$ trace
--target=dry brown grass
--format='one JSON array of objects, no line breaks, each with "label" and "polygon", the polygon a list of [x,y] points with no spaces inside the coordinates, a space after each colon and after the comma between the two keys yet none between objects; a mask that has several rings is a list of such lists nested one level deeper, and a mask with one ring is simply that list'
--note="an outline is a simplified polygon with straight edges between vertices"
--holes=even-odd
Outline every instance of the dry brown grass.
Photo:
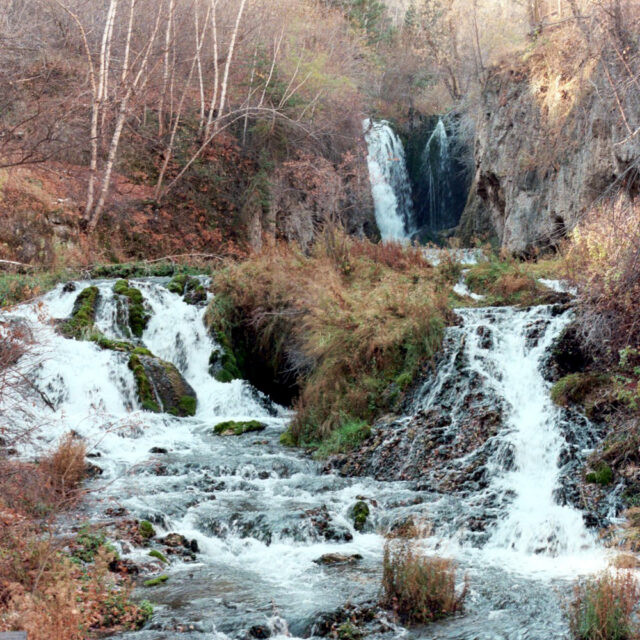
[{"label": "dry brown grass", "polygon": [[69,498],[74,495],[86,475],[86,465],[85,461],[86,445],[70,433],[63,436],[55,450],[48,456],[41,461],[40,466],[42,470],[47,476],[55,493],[64,498]]},{"label": "dry brown grass", "polygon": [[336,428],[352,420],[368,421],[389,408],[413,379],[422,364],[438,350],[448,314],[447,301],[448,288],[414,248],[376,246],[335,233],[315,248],[312,256],[306,256],[289,246],[278,246],[239,264],[232,265],[217,275],[214,285],[218,295],[210,310],[210,319],[216,327],[234,328],[253,332],[257,356],[275,362],[278,368],[295,372],[301,388],[293,430],[295,441],[309,444],[325,438]]},{"label": "dry brown grass", "polygon": [[640,346],[640,323],[638,319],[637,306],[640,299],[640,203],[631,202],[621,196],[617,201],[594,209],[574,231],[567,260],[574,281],[579,288],[581,324],[585,338],[589,345],[601,355],[607,356],[617,362],[619,349]]},{"label": "dry brown grass", "polygon": [[109,564],[114,558],[112,550],[103,546],[98,551],[93,562],[81,566],[73,563],[64,549],[68,541],[57,536],[55,523],[60,514],[74,505],[82,494],[81,487],[85,467],[84,446],[68,433],[50,454],[35,464],[0,458],[0,631],[27,630],[30,640],[85,640],[95,630],[120,630],[138,628],[145,620],[148,613],[129,601],[132,586],[119,576],[109,572]]},{"label": "dry brown grass", "polygon": [[389,540],[385,547],[383,563],[382,596],[381,605],[393,610],[404,623],[422,624],[454,614],[462,609],[467,590],[465,585],[460,593],[456,591],[456,565],[451,559],[424,556],[413,544],[406,542],[397,543]]}]

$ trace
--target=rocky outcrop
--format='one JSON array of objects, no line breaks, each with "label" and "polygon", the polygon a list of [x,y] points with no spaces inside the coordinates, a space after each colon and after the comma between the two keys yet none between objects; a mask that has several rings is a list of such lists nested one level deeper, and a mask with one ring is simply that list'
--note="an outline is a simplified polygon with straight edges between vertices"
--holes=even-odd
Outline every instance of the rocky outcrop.
[{"label": "rocky outcrop", "polygon": [[568,70],[548,70],[535,55],[519,68],[497,68],[485,86],[478,112],[475,147],[475,177],[458,232],[464,242],[468,242],[474,237],[490,237],[509,250],[519,254],[552,247],[576,225],[581,216],[617,181],[623,181],[625,173],[640,156],[640,137],[628,138],[606,85],[606,78],[597,65],[580,77]]}]

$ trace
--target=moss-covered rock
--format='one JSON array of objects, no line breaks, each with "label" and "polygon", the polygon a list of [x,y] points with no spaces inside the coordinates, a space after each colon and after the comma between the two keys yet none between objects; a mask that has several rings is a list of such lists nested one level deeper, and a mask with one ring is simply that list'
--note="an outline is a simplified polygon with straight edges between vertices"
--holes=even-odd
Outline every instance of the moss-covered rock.
[{"label": "moss-covered rock", "polygon": [[206,290],[198,278],[185,274],[176,274],[167,285],[167,289],[173,293],[182,296],[187,303],[195,305],[206,302],[207,296]]},{"label": "moss-covered rock", "polygon": [[157,559],[164,564],[169,564],[169,562],[164,554],[163,554],[159,551],[155,549],[152,549],[154,550],[149,551],[149,556]]},{"label": "moss-covered rock", "polygon": [[[222,348],[212,351],[209,360],[209,371],[210,375],[220,382],[226,383],[238,379],[242,379],[242,375],[238,367],[235,356],[230,346],[226,348]],[[218,343],[226,342],[223,335],[218,336]]]},{"label": "moss-covered rock", "polygon": [[155,536],[155,530],[153,526],[150,521],[145,520],[140,521],[138,528],[140,535],[147,540]]},{"label": "moss-covered rock", "polygon": [[351,513],[356,531],[362,532],[363,531],[370,513],[367,503],[360,499],[352,508]]},{"label": "moss-covered rock", "polygon": [[205,321],[211,335],[219,346],[211,354],[209,372],[219,382],[229,382],[236,379],[245,379],[278,403],[289,406],[298,393],[297,376],[293,374],[288,363],[284,363],[284,354],[292,351],[290,340],[286,331],[274,330],[266,345],[263,336],[253,328],[250,322],[243,321],[230,298],[224,295],[217,295],[208,306]]},{"label": "moss-covered rock", "polygon": [[137,388],[138,398],[143,409],[158,413],[163,412],[182,417],[195,415],[197,406],[197,398],[195,392],[174,365],[149,354],[132,353],[129,360],[129,367],[133,372]]},{"label": "moss-covered rock", "polygon": [[165,582],[168,580],[168,575],[164,574],[148,580],[147,580],[143,583],[145,587],[149,587],[156,586]]},{"label": "moss-covered rock", "polygon": [[130,286],[127,280],[121,279],[115,283],[113,289],[114,293],[120,296],[126,302],[128,310],[128,326],[133,336],[140,338],[148,324],[151,314],[145,305],[143,296],[139,289]]},{"label": "moss-covered rock", "polygon": [[83,339],[93,331],[97,306],[99,299],[99,290],[95,285],[84,289],[76,298],[70,318],[63,322],[59,328],[61,334],[68,338],[79,339]]},{"label": "moss-covered rock", "polygon": [[605,376],[589,373],[571,373],[559,379],[553,386],[551,390],[551,396],[554,402],[561,406],[567,406],[571,404],[579,404],[583,403],[589,394],[595,389],[606,382]]},{"label": "moss-covered rock", "polygon": [[258,432],[263,431],[266,427],[266,425],[258,421],[255,420],[251,421],[240,422],[232,421],[227,421],[217,424],[214,428],[214,433],[218,435],[232,435],[236,436],[251,432]]}]

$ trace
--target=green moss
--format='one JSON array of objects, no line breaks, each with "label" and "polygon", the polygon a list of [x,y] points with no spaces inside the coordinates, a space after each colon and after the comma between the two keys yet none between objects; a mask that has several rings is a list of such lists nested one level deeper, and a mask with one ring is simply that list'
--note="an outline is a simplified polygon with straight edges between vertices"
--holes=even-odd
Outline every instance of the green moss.
[{"label": "green moss", "polygon": [[92,278],[119,278],[126,279],[131,278],[154,277],[171,277],[178,273],[193,274],[207,274],[212,272],[210,267],[203,266],[193,267],[185,265],[179,265],[174,262],[155,262],[154,263],[142,262],[96,265],[90,270]]},{"label": "green moss", "polygon": [[133,373],[136,384],[139,400],[143,409],[149,411],[157,413],[162,412],[157,402],[150,382],[143,365],[137,354],[132,354],[129,360],[128,367]]},{"label": "green moss", "polygon": [[331,455],[342,453],[347,453],[357,447],[371,435],[371,428],[365,421],[352,420],[346,422],[341,426],[332,432],[330,436],[319,445],[315,454],[316,458],[323,459]]},{"label": "green moss", "polygon": [[229,421],[221,422],[214,427],[214,433],[218,435],[234,435],[236,436],[251,432],[258,432],[262,431],[267,427],[263,423],[253,420],[255,421],[247,421],[243,422]]},{"label": "green moss", "polygon": [[560,406],[566,407],[570,404],[578,404],[582,403],[590,392],[595,388],[604,382],[603,376],[589,373],[572,373],[561,378],[554,384],[551,390],[551,397],[554,402]]},{"label": "green moss", "polygon": [[188,276],[187,274],[176,274],[172,279],[167,285],[167,289],[171,292],[181,296],[184,294]]},{"label": "green moss", "polygon": [[154,549],[150,551],[149,552],[148,556],[155,558],[159,560],[165,564],[169,564],[168,560],[167,559],[160,551]]},{"label": "green moss", "polygon": [[613,472],[611,468],[606,464],[602,463],[595,471],[591,472],[586,475],[586,482],[602,485],[610,485],[613,481]]},{"label": "green moss", "polygon": [[291,447],[296,447],[297,443],[293,434],[288,428],[286,431],[282,433],[279,439],[280,444],[284,446]]},{"label": "green moss", "polygon": [[92,531],[88,525],[84,525],[79,531],[73,544],[72,558],[80,560],[84,562],[93,562],[96,554],[101,547],[106,544],[106,537],[103,532],[99,531],[98,532]]},{"label": "green moss", "polygon": [[340,625],[337,630],[337,634],[338,640],[361,640],[364,636],[361,630],[351,622],[347,622]]},{"label": "green moss", "polygon": [[223,350],[216,350],[211,353],[209,360],[209,369],[211,374],[219,382],[227,383],[243,377],[239,369],[237,361],[228,339],[222,332],[217,332],[216,337],[219,344]]},{"label": "green moss", "polygon": [[165,582],[168,580],[168,575],[164,574],[161,575],[156,577],[145,581],[143,583],[145,587],[149,587],[156,586]]},{"label": "green moss", "polygon": [[140,521],[138,529],[140,534],[143,538],[148,540],[156,535],[155,530],[153,526],[150,522],[146,520]]},{"label": "green moss", "polygon": [[128,299],[128,312],[129,327],[133,335],[139,338],[142,337],[143,333],[149,322],[151,315],[145,307],[143,295],[139,289],[130,286],[128,280],[120,279],[114,285],[113,292]]},{"label": "green moss", "polygon": [[93,286],[84,289],[76,298],[72,312],[71,317],[60,326],[61,333],[67,338],[82,339],[93,330],[95,319],[96,309],[99,297],[99,291],[97,287]]},{"label": "green moss", "polygon": [[196,413],[197,403],[197,399],[194,397],[185,395],[180,398],[178,405],[182,415],[190,416],[194,416]]},{"label": "green moss", "polygon": [[167,285],[167,289],[173,293],[184,297],[185,302],[192,304],[196,304],[205,301],[207,296],[205,288],[201,284],[199,279],[186,274],[177,274]]},{"label": "green moss", "polygon": [[352,509],[351,514],[353,518],[354,526],[355,530],[361,532],[364,528],[366,524],[370,511],[368,506],[365,502],[361,500],[356,503]]},{"label": "green moss", "polygon": [[413,383],[414,377],[413,372],[404,372],[396,378],[395,383],[399,388],[399,389],[403,391],[409,387]]}]

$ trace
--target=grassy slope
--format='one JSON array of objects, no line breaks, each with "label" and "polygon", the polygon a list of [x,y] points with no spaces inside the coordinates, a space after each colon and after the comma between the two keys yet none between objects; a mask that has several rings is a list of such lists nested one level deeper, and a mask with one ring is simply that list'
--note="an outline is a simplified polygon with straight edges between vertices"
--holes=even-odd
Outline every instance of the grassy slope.
[{"label": "grassy slope", "polygon": [[344,429],[349,435],[343,439],[333,435],[338,447],[343,447],[343,440],[353,443],[358,423],[369,422],[395,407],[423,364],[438,351],[449,314],[448,301],[449,285],[440,272],[426,263],[418,251],[387,245],[376,245],[335,235],[307,257],[289,246],[282,246],[228,267],[216,275],[214,287],[218,295],[210,310],[209,317],[214,329],[249,331],[261,357],[271,359],[277,369],[295,368],[301,392],[296,404],[297,414],[289,435],[289,442],[301,445],[316,445],[337,430]]}]

